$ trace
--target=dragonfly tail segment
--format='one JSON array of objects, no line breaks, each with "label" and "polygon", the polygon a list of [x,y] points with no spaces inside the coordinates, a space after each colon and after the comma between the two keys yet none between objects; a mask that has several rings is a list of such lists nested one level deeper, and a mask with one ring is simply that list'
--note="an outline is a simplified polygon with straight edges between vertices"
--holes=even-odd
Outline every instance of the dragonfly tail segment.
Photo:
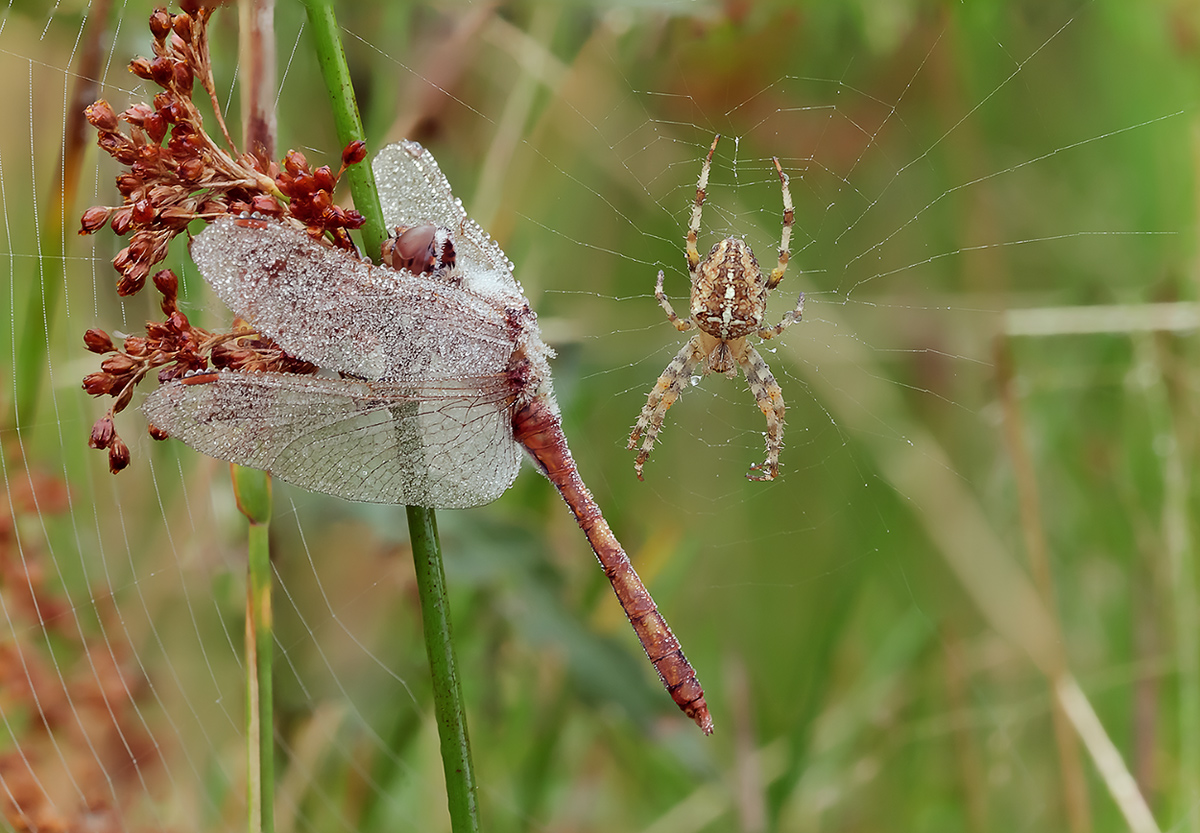
[{"label": "dragonfly tail segment", "polygon": [[517,411],[513,419],[514,437],[525,446],[560,493],[585,533],[648,657],[658,672],[664,686],[682,711],[708,735],[713,732],[713,722],[695,671],[686,658],[679,643],[604,518],[592,495],[581,479],[569,451],[559,418],[540,396]]}]

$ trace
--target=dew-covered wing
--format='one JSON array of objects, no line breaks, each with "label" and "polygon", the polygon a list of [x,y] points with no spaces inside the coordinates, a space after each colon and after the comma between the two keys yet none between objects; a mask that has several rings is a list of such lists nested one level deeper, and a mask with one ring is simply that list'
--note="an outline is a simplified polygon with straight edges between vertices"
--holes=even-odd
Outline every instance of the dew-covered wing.
[{"label": "dew-covered wing", "polygon": [[383,148],[373,161],[373,168],[386,224],[391,228],[432,223],[450,230],[454,243],[458,265],[465,287],[488,297],[504,297],[515,306],[525,299],[513,275],[513,266],[497,243],[476,223],[467,216],[460,200],[455,197],[449,184],[430,152],[416,142],[402,141]]},{"label": "dew-covered wing", "polygon": [[304,233],[279,223],[227,218],[213,223],[193,240],[190,251],[195,264],[223,301],[235,312],[294,355],[327,368],[370,379],[412,379],[482,376],[504,372],[514,348],[514,337],[503,307],[447,282],[375,266],[314,241]]},{"label": "dew-covered wing", "polygon": [[205,455],[266,471],[283,480],[306,489],[364,502],[458,508],[484,504],[498,498],[515,480],[523,454],[513,438],[504,380],[468,379],[429,385],[419,390],[389,383],[307,377],[290,374],[221,372],[161,385],[146,401],[142,409],[151,423]]}]

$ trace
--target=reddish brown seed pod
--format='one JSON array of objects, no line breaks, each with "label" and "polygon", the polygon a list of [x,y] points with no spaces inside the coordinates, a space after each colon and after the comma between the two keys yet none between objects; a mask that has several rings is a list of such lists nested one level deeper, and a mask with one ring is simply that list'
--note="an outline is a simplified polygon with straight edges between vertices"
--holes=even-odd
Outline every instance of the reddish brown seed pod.
[{"label": "reddish brown seed pod", "polygon": [[314,172],[313,178],[317,188],[321,190],[332,192],[336,185],[336,180],[330,167],[324,164]]},{"label": "reddish brown seed pod", "polygon": [[171,59],[164,57],[158,57],[153,60],[150,65],[150,76],[153,81],[163,87],[168,86],[174,77],[174,63]]},{"label": "reddish brown seed pod", "polygon": [[110,209],[103,206],[95,206],[87,209],[81,217],[81,223],[80,234],[91,234],[101,229],[107,224],[110,214]]},{"label": "reddish brown seed pod", "polygon": [[91,352],[99,354],[104,354],[116,350],[109,335],[103,330],[96,328],[90,328],[84,334],[84,339],[85,347]]},{"label": "reddish brown seed pod", "polygon": [[175,34],[184,41],[190,42],[192,35],[192,20],[190,15],[186,13],[181,13],[175,15],[172,21],[172,27]]},{"label": "reddish brown seed pod", "polygon": [[117,380],[111,374],[100,372],[95,372],[85,376],[82,381],[82,387],[89,395],[96,396],[106,395],[111,392]]},{"label": "reddish brown seed pod", "polygon": [[106,415],[94,423],[89,439],[89,447],[93,449],[107,449],[116,437],[115,426],[113,419],[111,415]]},{"label": "reddish brown seed pod", "polygon": [[172,21],[171,16],[164,8],[159,8],[154,11],[150,17],[149,22],[149,27],[152,35],[156,40],[161,41],[171,32],[171,27]]},{"label": "reddish brown seed pod", "polygon": [[145,119],[144,128],[151,141],[157,144],[161,143],[167,132],[167,123],[156,111]]},{"label": "reddish brown seed pod", "polygon": [[155,208],[148,199],[140,199],[132,205],[131,219],[134,224],[143,225],[149,223],[155,217]]},{"label": "reddish brown seed pod", "polygon": [[176,62],[173,69],[173,82],[175,87],[185,95],[190,96],[193,82],[193,76],[190,68],[185,62]]},{"label": "reddish brown seed pod", "polygon": [[119,296],[127,297],[137,293],[144,285],[148,268],[145,264],[133,264],[124,271],[122,278],[118,281],[116,289]]},{"label": "reddish brown seed pod", "polygon": [[118,117],[106,100],[100,99],[85,108],[85,116],[90,124],[98,130],[103,131],[115,131],[118,126]]},{"label": "reddish brown seed pod", "polygon": [[142,186],[145,182],[139,177],[130,173],[123,173],[117,177],[116,182],[119,191],[123,196],[132,199],[140,198],[135,194]]},{"label": "reddish brown seed pod", "polygon": [[153,277],[153,282],[160,293],[166,297],[173,298],[177,297],[178,287],[178,278],[172,270],[168,269],[164,269],[155,273]]},{"label": "reddish brown seed pod", "polygon": [[251,203],[253,211],[260,213],[276,216],[282,213],[281,207],[277,201],[272,196],[263,194],[258,194],[253,197]]},{"label": "reddish brown seed pod", "polygon": [[105,372],[115,375],[125,374],[131,371],[137,367],[137,363],[124,353],[115,353],[114,355],[106,357],[101,363],[101,369]]},{"label": "reddish brown seed pod", "polygon": [[152,78],[151,65],[151,60],[140,56],[130,61],[128,68],[134,75],[147,80]]},{"label": "reddish brown seed pod", "polygon": [[306,158],[302,152],[295,150],[289,150],[285,156],[284,162],[285,170],[294,176],[307,172],[308,166]]},{"label": "reddish brown seed pod", "polygon": [[190,158],[183,161],[179,166],[177,172],[182,180],[188,182],[197,182],[204,174],[206,169],[203,161],[196,158]]},{"label": "reddish brown seed pod", "polygon": [[109,462],[110,472],[115,474],[126,468],[130,462],[130,452],[126,444],[118,437],[114,437],[109,448]]},{"label": "reddish brown seed pod", "polygon": [[164,441],[169,438],[169,434],[152,424],[147,424],[147,430],[149,435],[153,440],[160,441]]},{"label": "reddish brown seed pod", "polygon": [[[111,225],[114,232],[119,236],[124,236],[130,229],[132,225],[132,207],[127,206],[113,210],[111,218]],[[122,267],[114,259],[114,266],[119,269]]]},{"label": "reddish brown seed pod", "polygon": [[361,140],[356,140],[347,145],[344,149],[342,155],[342,162],[343,166],[347,166],[359,163],[365,159],[367,150],[365,141]]}]

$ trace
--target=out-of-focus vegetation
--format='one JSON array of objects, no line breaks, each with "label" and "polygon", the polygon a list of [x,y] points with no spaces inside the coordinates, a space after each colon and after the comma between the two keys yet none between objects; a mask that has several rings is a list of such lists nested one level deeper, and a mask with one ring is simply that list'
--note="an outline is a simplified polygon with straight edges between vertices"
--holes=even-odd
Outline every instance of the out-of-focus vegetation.
[{"label": "out-of-focus vegetation", "polygon": [[[555,383],[579,468],[699,670],[718,729],[705,740],[662,693],[577,529],[546,482],[530,472],[490,507],[439,514],[487,830],[1047,830],[1200,829],[1200,634],[1195,565],[1197,378],[1195,262],[1197,15],[1188,4],[860,1],[794,4],[348,4],[339,11],[368,131],[375,145],[407,135],[430,146],[471,213],[502,242],[556,350]],[[28,801],[71,820],[81,803],[124,807],[124,828],[223,829],[243,819],[242,634],[244,533],[224,467],[172,443],[131,442],[134,464],[115,479],[85,441],[103,406],[78,389],[95,362],[80,340],[88,326],[134,332],[158,314],[148,293],[121,307],[112,290],[113,237],[76,238],[76,219],[86,205],[117,202],[112,170],[90,149],[76,200],[60,211],[54,194],[64,126],[88,43],[100,45],[98,94],[120,108],[146,95],[123,65],[148,49],[146,7],[27,3],[3,12],[0,195],[6,314],[0,317],[6,408],[23,378],[43,381],[36,411],[5,432],[0,735],[0,801]],[[278,489],[275,525],[279,830],[445,830],[444,793],[402,513]],[[683,238],[702,156],[716,131],[725,135],[714,164],[700,249],[726,234],[744,235],[769,267],[782,210],[770,156],[789,170],[797,210],[791,270],[771,301],[771,324],[807,292],[805,319],[764,352],[789,401],[782,478],[768,485],[741,477],[762,455],[763,422],[743,382],[708,377],[673,408],[641,483],[624,442],[652,383],[682,342],[651,294],[660,267],[679,310],[687,287]],[[337,165],[338,149],[296,5],[279,6],[279,145]],[[237,15],[227,12],[212,30],[219,89],[234,89]],[[217,324],[227,315],[181,258],[190,317]],[[16,367],[17,343],[32,331],[49,357]],[[141,436],[134,410],[121,415],[124,437]]]}]

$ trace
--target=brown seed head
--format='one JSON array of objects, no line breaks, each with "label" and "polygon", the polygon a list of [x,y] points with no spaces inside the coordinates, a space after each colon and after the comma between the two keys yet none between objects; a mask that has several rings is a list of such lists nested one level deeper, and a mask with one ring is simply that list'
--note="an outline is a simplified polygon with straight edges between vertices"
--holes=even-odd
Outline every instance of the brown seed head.
[{"label": "brown seed head", "polygon": [[127,355],[123,353],[117,353],[107,357],[101,362],[101,369],[106,372],[115,376],[123,375],[128,373],[137,367],[137,363]]},{"label": "brown seed head", "polygon": [[142,187],[143,183],[142,178],[128,172],[122,174],[117,177],[116,182],[118,189],[123,196],[136,200],[135,193]]},{"label": "brown seed head", "polygon": [[126,297],[136,294],[144,286],[149,267],[144,264],[133,264],[125,270],[123,276],[119,279],[116,287],[118,295]]},{"label": "brown seed head", "polygon": [[91,234],[103,228],[107,223],[110,215],[110,211],[107,207],[101,206],[93,206],[85,211],[81,218],[81,225],[80,234]]},{"label": "brown seed head", "polygon": [[178,37],[187,42],[191,42],[192,32],[192,20],[190,15],[186,13],[175,14],[172,22],[172,26],[175,33]]},{"label": "brown seed head", "polygon": [[256,194],[251,201],[252,210],[256,212],[273,216],[278,216],[282,214],[283,210],[273,196],[264,194]]},{"label": "brown seed head", "polygon": [[126,444],[119,437],[114,436],[108,450],[110,472],[115,474],[126,468],[130,462],[130,452]]},{"label": "brown seed head", "polygon": [[174,84],[177,89],[186,96],[190,96],[192,90],[193,80],[193,76],[191,71],[187,64],[183,62],[176,62],[174,66],[173,79]]},{"label": "brown seed head", "polygon": [[99,354],[104,354],[115,350],[112,340],[106,332],[97,328],[87,329],[84,335],[84,340],[85,346],[89,351]]},{"label": "brown seed head", "polygon": [[169,86],[174,77],[174,60],[161,56],[152,61],[150,67],[151,79],[156,83],[165,88]]},{"label": "brown seed head", "polygon": [[115,426],[111,413],[94,422],[89,440],[89,447],[95,449],[107,449],[116,437]]},{"label": "brown seed head", "polygon": [[89,395],[96,396],[106,395],[111,392],[117,380],[110,374],[99,372],[86,375],[82,381],[83,388]]},{"label": "brown seed head", "polygon": [[167,123],[162,116],[156,112],[147,117],[144,127],[151,141],[157,144],[161,143],[166,134],[167,128]]},{"label": "brown seed head", "polygon": [[118,126],[118,118],[107,101],[100,99],[85,108],[85,115],[89,123],[99,131],[110,132],[117,130]]},{"label": "brown seed head", "polygon": [[308,171],[308,164],[306,158],[302,152],[295,150],[289,150],[285,156],[284,163],[286,171],[293,175],[297,175]]},{"label": "brown seed head", "polygon": [[152,79],[151,68],[151,63],[150,59],[139,56],[130,61],[129,66],[129,70],[138,77],[145,79]]},{"label": "brown seed head", "polygon": [[178,168],[178,173],[181,179],[187,182],[196,182],[205,174],[206,167],[202,160],[195,158],[191,158],[183,161]]},{"label": "brown seed head", "polygon": [[363,161],[366,156],[366,143],[362,140],[357,140],[347,145],[342,154],[342,162],[343,166],[353,165]]},{"label": "brown seed head", "polygon": [[149,351],[149,347],[146,339],[140,336],[127,336],[124,342],[124,350],[127,354],[137,357],[145,356]]},{"label": "brown seed head", "polygon": [[130,404],[134,390],[134,385],[130,384],[125,384],[116,394],[112,410],[115,414],[124,410]]},{"label": "brown seed head", "polygon": [[149,199],[141,199],[133,204],[131,215],[131,219],[134,224],[143,225],[147,224],[155,217],[155,210]]},{"label": "brown seed head", "polygon": [[323,165],[316,170],[313,175],[313,179],[316,187],[321,190],[332,192],[336,185],[336,180],[331,169],[328,165]]},{"label": "brown seed head", "polygon": [[157,40],[161,41],[165,39],[167,35],[171,30],[171,16],[164,8],[159,8],[154,11],[150,17],[149,22],[149,26],[152,36]]},{"label": "brown seed head", "polygon": [[153,277],[153,282],[160,293],[166,298],[176,299],[178,291],[178,278],[172,270],[168,269],[164,269],[155,273]]},{"label": "brown seed head", "polygon": [[[111,221],[112,231],[119,236],[123,236],[130,230],[133,221],[132,218],[133,210],[130,206],[119,208],[112,212]],[[120,269],[115,259],[113,265]]]}]

